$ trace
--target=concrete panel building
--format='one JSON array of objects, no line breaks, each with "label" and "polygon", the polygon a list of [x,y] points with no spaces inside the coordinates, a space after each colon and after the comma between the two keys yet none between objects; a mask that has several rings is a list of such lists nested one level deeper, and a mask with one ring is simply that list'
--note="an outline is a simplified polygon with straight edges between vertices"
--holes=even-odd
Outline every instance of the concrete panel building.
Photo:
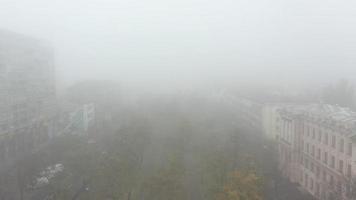
[{"label": "concrete panel building", "polygon": [[23,153],[28,151],[47,140],[53,128],[52,124],[55,117],[54,107],[55,95],[55,72],[53,56],[53,51],[47,44],[42,41],[18,34],[7,31],[0,30],[0,165],[5,165],[11,161],[18,159]]}]

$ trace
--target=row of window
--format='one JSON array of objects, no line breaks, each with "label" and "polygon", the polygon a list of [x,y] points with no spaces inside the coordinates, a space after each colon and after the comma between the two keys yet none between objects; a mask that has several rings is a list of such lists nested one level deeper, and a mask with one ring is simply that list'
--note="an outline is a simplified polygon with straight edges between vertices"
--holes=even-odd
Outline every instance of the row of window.
[{"label": "row of window", "polygon": [[[326,131],[324,134],[324,137],[321,130],[318,131],[318,138],[316,138],[316,133],[317,135],[315,128],[314,129],[313,127],[311,132],[311,128],[304,126],[304,129],[302,133],[303,135],[306,134],[306,136],[318,141],[319,143],[323,143],[325,145],[331,145],[332,148],[336,149],[336,137],[335,135],[331,135],[331,144],[329,144],[329,135]],[[341,153],[344,153],[344,148],[345,150],[344,143],[345,143],[343,138],[341,138],[339,139],[338,148]],[[348,143],[347,150],[347,154],[351,156],[352,156],[352,143]]]},{"label": "row of window", "polygon": [[[301,159],[301,164],[307,169],[316,174],[316,177],[319,178],[320,174],[320,166],[319,166],[312,161],[310,161],[310,163],[308,158]],[[325,152],[324,157],[324,164],[328,165],[330,168],[335,169],[336,165],[336,161],[335,156],[330,156],[330,161],[328,164],[328,157],[327,152]],[[338,168],[337,168],[340,173],[344,174],[344,161],[343,160],[339,160],[338,164]],[[351,177],[352,172],[352,168],[351,164],[348,164],[347,167],[346,174],[345,174],[347,177]]]},{"label": "row of window", "polygon": [[313,178],[311,176],[310,179],[307,173],[305,173],[304,178],[302,173],[301,178],[301,182],[304,183],[305,188],[309,189],[310,191],[314,192],[314,184],[316,188],[315,191],[316,196],[320,196],[321,188],[319,183],[318,182],[314,182]]},{"label": "row of window", "polygon": [[[315,195],[318,197],[319,197],[323,194],[322,193],[321,183],[320,183],[316,180],[315,180],[311,177],[309,177],[307,173],[303,174],[302,172],[301,175],[301,182],[304,186],[305,188],[309,190]],[[340,181],[339,180],[337,184],[333,183],[335,182],[334,177],[333,175],[329,175],[329,186],[330,186],[336,189],[337,192],[337,193],[341,193],[342,189],[342,187],[344,187]],[[326,178],[323,178],[323,182],[327,182],[327,178],[326,177],[327,175],[324,171],[322,176]],[[324,192],[324,197],[325,199],[326,195]],[[336,185],[336,188],[335,187]]]},{"label": "row of window", "polygon": [[[315,149],[316,149],[314,145],[310,145],[307,141],[305,146],[304,142],[305,143],[302,139],[302,149],[307,153],[314,157],[315,155]],[[347,154],[348,156],[352,156],[352,151],[353,147],[351,141],[347,146]],[[339,151],[340,153],[344,153],[344,139],[340,139],[339,146]],[[317,157],[320,157],[320,148],[318,148],[317,153]],[[333,146],[334,149],[337,147]]]},{"label": "row of window", "polygon": [[291,141],[292,137],[292,123],[288,121],[284,121],[283,125],[282,126],[281,138],[289,142]]}]

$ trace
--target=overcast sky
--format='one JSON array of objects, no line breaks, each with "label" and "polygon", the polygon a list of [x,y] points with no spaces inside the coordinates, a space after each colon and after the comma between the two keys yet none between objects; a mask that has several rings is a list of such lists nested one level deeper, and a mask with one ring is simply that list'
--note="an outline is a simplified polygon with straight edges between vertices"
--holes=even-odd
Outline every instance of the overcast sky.
[{"label": "overcast sky", "polygon": [[263,81],[279,83],[291,82],[304,84],[311,81],[326,82],[345,77],[355,81],[356,77],[356,1],[350,0],[145,0],[0,0],[0,27],[22,33],[49,40],[55,46],[58,76],[62,83],[85,79],[113,79],[129,83],[164,85],[244,81]]}]

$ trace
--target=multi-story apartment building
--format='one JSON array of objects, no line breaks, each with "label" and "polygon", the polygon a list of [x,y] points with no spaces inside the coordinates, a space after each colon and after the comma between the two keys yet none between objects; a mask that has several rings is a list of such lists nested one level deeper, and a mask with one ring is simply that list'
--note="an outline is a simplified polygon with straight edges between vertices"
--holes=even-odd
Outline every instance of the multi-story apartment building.
[{"label": "multi-story apartment building", "polygon": [[297,106],[285,106],[279,110],[280,119],[278,123],[279,128],[278,133],[279,168],[286,177],[292,182],[299,184],[302,189],[308,192],[318,199],[326,200],[338,200],[355,199],[353,189],[355,185],[353,179],[356,172],[356,137],[356,114],[348,109],[335,106],[317,104],[319,105]]},{"label": "multi-story apartment building", "polygon": [[277,137],[279,131],[279,126],[278,122],[280,121],[280,117],[279,112],[278,113],[279,108],[283,107],[283,104],[279,104],[265,103],[263,107],[262,114],[262,120],[263,132],[267,139],[275,140]]},{"label": "multi-story apartment building", "polygon": [[0,167],[19,157],[25,152],[46,140],[51,134],[51,124],[54,118],[55,82],[55,73],[53,61],[53,53],[50,47],[41,41],[21,35],[6,31],[0,31]]}]

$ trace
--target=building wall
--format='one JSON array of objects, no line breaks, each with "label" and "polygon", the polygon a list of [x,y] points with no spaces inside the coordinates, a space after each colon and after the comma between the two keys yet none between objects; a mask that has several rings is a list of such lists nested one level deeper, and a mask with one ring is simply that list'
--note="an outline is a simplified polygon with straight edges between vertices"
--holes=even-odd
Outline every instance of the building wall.
[{"label": "building wall", "polygon": [[355,144],[350,137],[350,133],[345,132],[345,130],[338,125],[325,123],[327,122],[300,115],[296,115],[289,113],[283,113],[281,116],[280,126],[281,126],[278,137],[279,151],[279,167],[283,174],[292,182],[298,183],[303,189],[319,199],[326,199],[331,195],[336,195],[338,199],[351,199],[348,196],[348,187],[353,176],[356,172],[355,159]]},{"label": "building wall", "polygon": [[278,134],[279,124],[280,117],[278,111],[279,106],[277,105],[264,105],[263,109],[262,110],[262,123],[264,134],[270,139],[276,139]]},{"label": "building wall", "polygon": [[53,108],[55,97],[55,79],[52,49],[41,41],[14,33],[0,30],[0,166],[8,163],[7,161],[15,160],[24,153],[47,140],[51,122],[54,115]]},{"label": "building wall", "polygon": [[95,107],[93,103],[89,103],[91,104],[86,104],[78,106],[73,112],[69,113],[69,119],[67,131],[70,132],[77,134],[87,134],[90,124],[91,126],[94,122],[95,114]]}]

